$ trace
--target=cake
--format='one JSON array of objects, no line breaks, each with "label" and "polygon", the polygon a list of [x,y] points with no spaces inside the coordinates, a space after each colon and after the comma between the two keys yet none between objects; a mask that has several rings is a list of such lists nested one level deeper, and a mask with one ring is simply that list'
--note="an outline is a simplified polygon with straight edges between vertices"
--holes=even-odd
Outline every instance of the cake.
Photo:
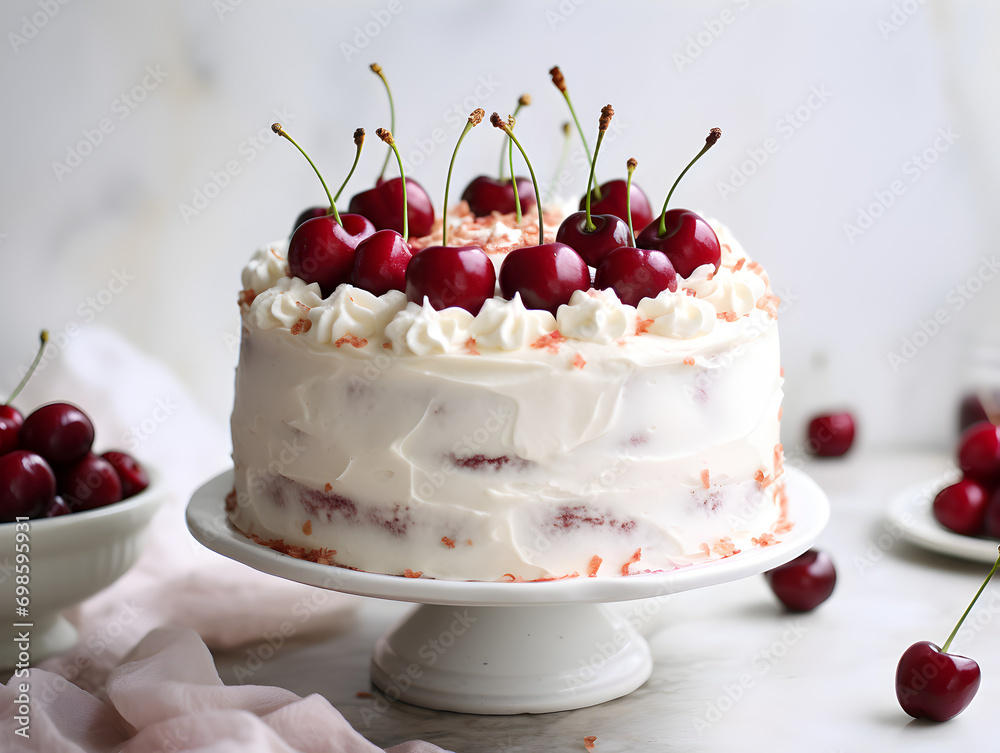
[{"label": "cake", "polygon": [[[533,581],[573,577],[623,577],[696,565],[775,544],[788,531],[779,434],[782,394],[775,296],[763,268],[746,254],[725,226],[709,219],[721,245],[721,264],[700,266],[670,289],[630,307],[609,290],[578,290],[555,313],[526,307],[518,295],[488,299],[478,313],[414,302],[397,289],[378,296],[344,282],[325,298],[319,286],[289,275],[286,240],[257,251],[242,273],[242,338],[232,422],[235,487],[226,504],[231,524],[259,543],[311,561],[398,576],[485,581]],[[464,203],[448,215],[450,245],[479,244],[498,267],[511,250],[538,242],[537,218],[516,227],[513,216],[473,217]],[[441,219],[430,236],[414,241],[418,248],[441,242]]]}]

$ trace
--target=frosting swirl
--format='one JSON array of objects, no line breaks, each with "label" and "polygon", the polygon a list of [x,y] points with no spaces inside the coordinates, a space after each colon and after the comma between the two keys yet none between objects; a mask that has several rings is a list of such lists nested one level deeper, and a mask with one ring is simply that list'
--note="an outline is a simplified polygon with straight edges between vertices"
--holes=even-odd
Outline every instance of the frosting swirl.
[{"label": "frosting swirl", "polygon": [[635,332],[636,320],[636,309],[620,302],[612,289],[600,290],[592,289],[588,291],[577,290],[573,293],[568,304],[564,304],[559,307],[556,318],[559,331],[562,335],[568,338],[606,344],[613,342]]},{"label": "frosting swirl", "polygon": [[307,319],[312,308],[324,304],[318,283],[306,283],[299,278],[283,277],[276,284],[257,296],[250,307],[250,318],[259,329],[265,330],[280,327],[291,328],[303,319]]},{"label": "frosting swirl", "polygon": [[474,319],[473,315],[464,309],[452,306],[439,311],[435,310],[426,298],[422,306],[411,302],[398,312],[385,329],[386,338],[391,342],[396,350],[403,349],[420,356],[436,353],[458,353],[470,339],[470,328]]},{"label": "frosting swirl", "polygon": [[242,271],[241,279],[244,290],[250,290],[259,293],[272,288],[278,280],[289,275],[288,263],[285,257],[287,241],[278,241],[256,251]]},{"label": "frosting swirl", "polygon": [[717,318],[715,308],[711,303],[678,291],[673,293],[666,289],[654,298],[647,298],[640,301],[637,311],[640,319],[653,321],[646,326],[645,331],[659,336],[678,339],[689,339],[710,333],[715,327]]},{"label": "frosting swirl", "polygon": [[684,287],[693,290],[699,299],[705,300],[713,305],[717,313],[735,312],[740,317],[753,311],[758,300],[765,294],[767,286],[765,282],[759,275],[745,269],[735,270],[721,266],[716,273],[712,264],[707,264],[697,267],[685,282]]},{"label": "frosting swirl", "polygon": [[380,296],[348,284],[338,286],[331,296],[310,311],[308,317],[312,324],[307,334],[309,340],[318,344],[336,343],[343,338],[351,336],[358,339],[379,339],[389,323],[406,305],[406,295],[400,291],[392,290]]},{"label": "frosting swirl", "polygon": [[477,348],[512,351],[525,347],[541,336],[556,330],[556,319],[547,311],[526,309],[518,292],[514,296],[510,301],[494,299],[487,300],[471,325],[470,332],[475,339]]}]

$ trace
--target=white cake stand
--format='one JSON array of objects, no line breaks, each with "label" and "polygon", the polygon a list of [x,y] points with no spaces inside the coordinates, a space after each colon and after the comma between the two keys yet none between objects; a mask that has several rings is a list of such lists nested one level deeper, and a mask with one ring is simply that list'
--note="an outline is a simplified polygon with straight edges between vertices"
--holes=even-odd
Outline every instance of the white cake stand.
[{"label": "white cake stand", "polygon": [[659,597],[756,575],[791,559],[806,550],[827,523],[830,503],[818,485],[801,471],[787,469],[789,516],[795,527],[777,545],[746,551],[725,559],[668,572],[612,578],[578,578],[536,583],[513,583],[415,579],[369,573],[300,560],[252,542],[228,524],[223,501],[233,487],[233,471],[224,472],[195,492],[187,509],[187,525],[195,538],[210,549],[261,571],[301,583],[340,592],[421,604],[377,643],[371,663],[372,682],[390,698],[433,709],[482,714],[544,713],[585,707],[621,697],[641,686],[652,673],[650,649],[633,625],[601,603]]}]

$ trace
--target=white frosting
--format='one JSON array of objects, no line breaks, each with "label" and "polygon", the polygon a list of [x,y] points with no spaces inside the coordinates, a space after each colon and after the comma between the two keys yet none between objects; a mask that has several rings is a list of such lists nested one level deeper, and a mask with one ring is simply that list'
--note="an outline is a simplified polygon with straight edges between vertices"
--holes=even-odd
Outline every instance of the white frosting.
[{"label": "white frosting", "polygon": [[735,312],[739,317],[748,314],[756,307],[757,301],[766,293],[767,285],[761,276],[745,269],[737,271],[722,266],[717,272],[712,265],[705,264],[696,268],[684,283],[684,287],[693,290],[699,298],[713,305],[717,313]]},{"label": "white frosting", "polygon": [[436,353],[454,353],[462,351],[471,336],[470,330],[473,320],[472,314],[462,308],[450,307],[439,311],[435,310],[426,298],[422,306],[412,302],[408,303],[394,318],[385,329],[386,338],[393,344],[394,350],[407,351],[420,357]]},{"label": "white frosting", "polygon": [[556,321],[548,311],[526,309],[518,292],[511,301],[493,299],[487,300],[471,325],[470,332],[475,339],[476,349],[512,351],[525,348],[542,336],[556,330]]},{"label": "white frosting", "polygon": [[[685,284],[697,295],[666,291],[634,308],[622,304],[611,291],[579,291],[556,313],[526,309],[520,297],[488,300],[476,317],[462,309],[407,303],[399,291],[377,296],[344,284],[324,301],[317,285],[278,275],[243,312],[243,336],[232,422],[236,501],[230,520],[244,531],[308,551],[337,550],[321,557],[367,571],[460,579],[546,578],[588,574],[598,562],[597,578],[676,568],[782,539],[779,422],[782,395],[776,320],[757,304],[770,292],[763,271],[718,227],[728,244],[719,273],[698,270]],[[246,288],[279,270],[257,254],[243,275]]]},{"label": "white frosting", "polygon": [[308,319],[311,309],[324,303],[318,283],[307,283],[297,278],[283,277],[272,287],[257,295],[250,308],[250,316],[258,328],[265,330],[282,327],[290,329],[302,319]]},{"label": "white frosting", "polygon": [[286,258],[287,252],[287,240],[273,243],[266,247],[257,250],[243,270],[241,279],[244,290],[249,290],[260,293],[274,286],[279,279],[288,275],[289,271]]},{"label": "white frosting", "polygon": [[360,288],[345,284],[338,287],[331,296],[308,313],[312,325],[307,334],[308,339],[315,344],[336,344],[342,338],[352,336],[356,338],[369,340],[380,339],[388,324],[406,305],[406,297],[404,293],[394,290],[378,297]]},{"label": "white frosting", "polygon": [[673,292],[665,290],[652,299],[648,298],[641,300],[637,309],[640,319],[653,321],[646,328],[646,332],[668,338],[686,340],[711,333],[716,326],[717,318],[716,308],[709,302],[686,294],[681,291]]},{"label": "white frosting", "polygon": [[629,334],[634,334],[636,325],[636,308],[621,303],[613,290],[593,290],[587,291],[577,290],[572,294],[569,304],[561,305],[557,312],[557,323],[560,333],[567,338],[605,344],[614,342]]}]

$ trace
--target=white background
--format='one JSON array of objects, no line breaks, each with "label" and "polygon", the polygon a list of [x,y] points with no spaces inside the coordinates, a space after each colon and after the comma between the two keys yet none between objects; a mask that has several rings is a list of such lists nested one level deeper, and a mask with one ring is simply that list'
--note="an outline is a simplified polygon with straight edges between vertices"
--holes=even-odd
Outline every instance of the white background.
[{"label": "white background", "polygon": [[[567,108],[547,75],[559,63],[590,139],[602,104],[613,103],[620,135],[605,142],[598,171],[602,178],[623,177],[626,157],[638,158],[637,180],[656,206],[712,126],[723,128],[723,139],[684,180],[673,201],[728,223],[789,304],[780,322],[786,378],[785,443],[794,445],[810,412],[845,405],[857,413],[863,446],[948,446],[953,442],[955,406],[965,384],[973,344],[1000,340],[1000,284],[983,261],[993,257],[1000,162],[996,133],[1000,8],[989,2],[526,2],[488,3],[187,1],[155,4],[108,0],[7,0],[0,11],[0,91],[4,139],[0,139],[0,395],[6,395],[34,351],[37,330],[47,326],[57,338],[45,369],[60,369],[60,345],[81,328],[106,326],[173,368],[220,429],[228,421],[239,324],[236,303],[241,267],[255,248],[288,232],[298,211],[323,199],[317,180],[290,144],[273,142],[268,127],[279,116],[336,186],[351,164],[354,128],[365,127],[370,137],[348,196],[370,186],[385,154],[373,131],[388,124],[387,103],[368,63],[381,62],[395,90],[400,148],[439,208],[448,159],[466,114],[475,107],[507,114],[524,91],[535,100],[519,117],[518,131],[542,182],[555,170]],[[501,135],[486,124],[469,135],[458,161],[453,196],[476,174],[495,171]],[[896,182],[898,196],[854,237],[844,228]],[[919,333],[940,308],[947,321],[932,338]],[[194,215],[183,211],[199,191],[216,196]],[[108,131],[96,147],[79,144],[104,119]],[[220,191],[208,187],[229,163],[239,168]],[[31,394],[48,400],[74,396],[47,394],[44,370]],[[567,193],[582,194],[586,173],[576,168]],[[748,161],[769,138],[773,150],[759,166]],[[108,368],[109,391],[131,378]],[[121,271],[131,280],[119,293],[107,286]],[[736,171],[746,177],[737,190],[726,190]],[[979,295],[962,298],[970,278]],[[912,160],[926,151],[926,171]],[[904,351],[905,338],[925,347]]]}]

